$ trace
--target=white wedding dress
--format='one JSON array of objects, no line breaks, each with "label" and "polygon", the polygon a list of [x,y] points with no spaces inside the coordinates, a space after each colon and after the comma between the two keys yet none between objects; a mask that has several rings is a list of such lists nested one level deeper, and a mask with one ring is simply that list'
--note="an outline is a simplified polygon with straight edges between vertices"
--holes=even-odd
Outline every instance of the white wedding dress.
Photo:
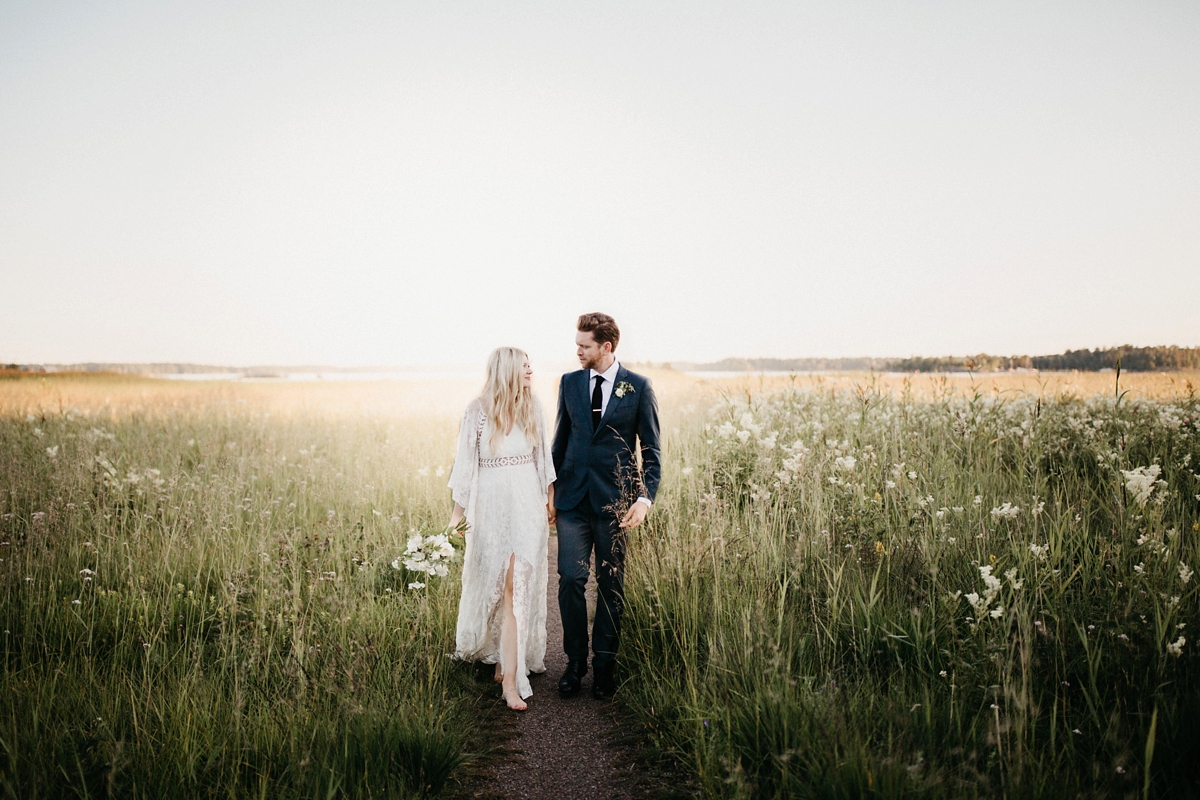
[{"label": "white wedding dress", "polygon": [[532,695],[528,674],[545,672],[547,593],[547,543],[549,530],[546,512],[547,488],[555,479],[542,406],[536,400],[537,437],[532,443],[518,426],[501,439],[495,452],[489,443],[493,428],[477,398],[468,405],[460,427],[457,453],[449,484],[454,501],[465,509],[468,523],[456,637],[455,658],[492,664],[501,660],[500,638],[504,589],[510,557],[515,556],[513,575],[513,609],[517,627],[517,663],[500,665],[506,675],[515,670],[517,688],[522,700]]}]

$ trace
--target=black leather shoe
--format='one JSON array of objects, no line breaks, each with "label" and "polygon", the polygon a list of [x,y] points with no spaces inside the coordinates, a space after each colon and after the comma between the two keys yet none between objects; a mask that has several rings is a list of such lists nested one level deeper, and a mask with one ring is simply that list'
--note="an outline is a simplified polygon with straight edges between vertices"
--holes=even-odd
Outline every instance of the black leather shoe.
[{"label": "black leather shoe", "polygon": [[572,695],[576,693],[580,690],[581,680],[587,673],[587,666],[585,661],[570,661],[559,682],[558,687],[560,693],[564,695]]},{"label": "black leather shoe", "polygon": [[594,667],[594,676],[592,688],[592,696],[597,699],[603,699],[611,697],[616,692],[616,685],[614,680],[612,667]]}]

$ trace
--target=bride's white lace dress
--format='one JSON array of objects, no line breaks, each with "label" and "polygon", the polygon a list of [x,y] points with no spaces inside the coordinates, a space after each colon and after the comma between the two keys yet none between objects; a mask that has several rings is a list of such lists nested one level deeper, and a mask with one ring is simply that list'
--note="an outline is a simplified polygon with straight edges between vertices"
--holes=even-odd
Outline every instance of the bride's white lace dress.
[{"label": "bride's white lace dress", "polygon": [[555,479],[542,406],[536,402],[537,436],[532,443],[518,426],[502,438],[493,452],[490,441],[493,428],[477,398],[468,405],[460,427],[457,453],[449,484],[454,501],[465,509],[468,523],[456,637],[456,659],[494,663],[501,660],[500,638],[503,594],[510,557],[516,555],[513,576],[513,608],[517,626],[517,664],[501,664],[506,675],[514,670],[521,699],[532,695],[528,674],[545,672],[548,520],[546,514],[547,488]]}]

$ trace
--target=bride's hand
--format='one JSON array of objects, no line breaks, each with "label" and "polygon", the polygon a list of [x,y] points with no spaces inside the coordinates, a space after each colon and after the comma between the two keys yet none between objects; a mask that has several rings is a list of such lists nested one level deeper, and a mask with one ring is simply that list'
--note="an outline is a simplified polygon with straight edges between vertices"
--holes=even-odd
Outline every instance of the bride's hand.
[{"label": "bride's hand", "polygon": [[[454,509],[447,528],[456,529],[461,525],[465,518],[465,510],[457,503],[455,503]],[[465,534],[465,530],[462,532]]]},{"label": "bride's hand", "polygon": [[549,525],[556,525],[556,509],[552,503],[547,503],[546,510],[547,508],[547,517]]}]

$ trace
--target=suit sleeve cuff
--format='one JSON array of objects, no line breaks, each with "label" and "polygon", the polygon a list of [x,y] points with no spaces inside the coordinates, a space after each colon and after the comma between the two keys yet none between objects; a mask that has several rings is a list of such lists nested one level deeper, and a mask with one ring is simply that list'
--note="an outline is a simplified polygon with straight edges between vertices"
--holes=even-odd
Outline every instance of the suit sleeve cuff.
[{"label": "suit sleeve cuff", "polygon": [[645,497],[638,497],[636,501],[637,502],[645,504],[648,508],[652,506],[652,501]]}]

